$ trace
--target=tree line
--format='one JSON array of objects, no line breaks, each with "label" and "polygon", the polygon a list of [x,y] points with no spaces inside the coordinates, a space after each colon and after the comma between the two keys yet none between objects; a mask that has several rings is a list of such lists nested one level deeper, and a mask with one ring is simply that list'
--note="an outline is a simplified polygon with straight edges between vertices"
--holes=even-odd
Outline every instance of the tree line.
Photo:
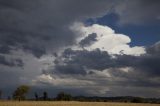
[{"label": "tree line", "polygon": [[[45,101],[74,101],[91,102],[124,102],[141,103],[156,103],[160,104],[160,98],[145,98],[137,97],[127,96],[111,97],[93,97],[77,96],[73,97],[72,95],[64,92],[59,92],[55,98],[50,98],[48,97],[48,93],[45,91],[43,91],[43,95],[39,95],[36,91],[34,94],[34,98],[30,99],[27,99],[26,96],[28,93],[30,89],[30,87],[26,85],[22,85],[18,87],[17,87],[15,91],[13,92],[12,97],[8,97],[8,100],[17,100],[19,101],[28,100]],[[2,92],[0,89],[0,100],[2,97]]]},{"label": "tree line", "polygon": [[[28,93],[30,89],[30,87],[26,85],[22,85],[18,87],[17,87],[15,91],[13,93],[11,98],[9,95],[8,100],[12,100],[10,99],[15,100],[21,101],[24,100],[30,100],[43,101],[41,100],[46,101],[50,100],[65,101],[71,101],[72,100],[72,96],[70,94],[63,92],[59,92],[56,97],[57,98],[52,99],[48,97],[48,93],[45,91],[43,92],[43,96],[40,96],[36,91],[34,94],[34,99],[27,99],[26,96]],[[0,100],[2,97],[2,92],[0,89]]]}]

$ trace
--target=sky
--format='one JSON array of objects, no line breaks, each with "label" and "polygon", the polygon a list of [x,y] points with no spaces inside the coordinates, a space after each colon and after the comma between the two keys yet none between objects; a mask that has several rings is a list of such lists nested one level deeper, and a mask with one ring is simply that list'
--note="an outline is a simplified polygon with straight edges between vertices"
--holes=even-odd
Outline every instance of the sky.
[{"label": "sky", "polygon": [[76,0],[0,0],[0,88],[3,92],[4,97],[10,96],[17,87],[21,85],[29,85],[31,88],[30,96],[33,96],[33,92],[42,93],[44,90],[48,92],[50,97],[55,96],[58,92],[63,91],[71,94],[74,96],[80,95],[89,96],[128,96],[151,97],[160,97],[160,18],[160,0]]}]

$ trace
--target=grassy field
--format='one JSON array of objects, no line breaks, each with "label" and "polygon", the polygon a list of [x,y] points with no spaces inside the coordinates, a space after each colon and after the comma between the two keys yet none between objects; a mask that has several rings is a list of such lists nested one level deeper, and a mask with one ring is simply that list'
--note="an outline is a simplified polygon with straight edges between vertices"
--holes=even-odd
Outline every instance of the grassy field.
[{"label": "grassy field", "polygon": [[140,104],[136,103],[138,104],[130,103],[117,103],[101,102],[55,102],[51,101],[53,102],[49,102],[45,101],[47,102],[41,101],[43,102],[29,101],[25,101],[21,102],[15,101],[1,101],[0,104],[0,106],[160,106],[160,104],[145,104],[141,103],[143,104]]}]

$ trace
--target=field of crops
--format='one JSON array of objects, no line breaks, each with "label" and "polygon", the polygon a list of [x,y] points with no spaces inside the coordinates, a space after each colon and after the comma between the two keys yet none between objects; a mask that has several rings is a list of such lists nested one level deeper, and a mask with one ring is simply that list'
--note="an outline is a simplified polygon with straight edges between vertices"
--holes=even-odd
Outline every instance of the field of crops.
[{"label": "field of crops", "polygon": [[0,104],[0,106],[160,106],[160,104],[145,104],[141,103],[143,104],[129,103],[117,103],[101,102],[52,102],[54,101],[50,102],[44,101],[39,102],[33,101],[25,101],[21,102],[15,101],[1,101]]}]

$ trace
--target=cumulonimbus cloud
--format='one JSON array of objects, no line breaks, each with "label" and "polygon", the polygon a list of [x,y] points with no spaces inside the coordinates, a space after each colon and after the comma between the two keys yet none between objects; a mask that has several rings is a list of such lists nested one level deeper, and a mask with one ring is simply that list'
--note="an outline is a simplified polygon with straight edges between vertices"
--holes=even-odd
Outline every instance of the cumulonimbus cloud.
[{"label": "cumulonimbus cloud", "polygon": [[100,25],[96,24],[94,24],[90,26],[85,26],[84,24],[80,23],[76,23],[70,28],[77,34],[79,34],[80,38],[78,38],[78,40],[79,42],[84,44],[86,42],[82,42],[85,40],[83,39],[88,39],[88,36],[91,34],[96,34],[95,38],[94,39],[94,43],[89,46],[88,46],[84,48],[89,50],[89,49],[93,50],[94,49],[99,48],[100,50],[107,51],[112,54],[121,54],[121,53],[133,55],[140,55],[145,53],[145,48],[142,46],[135,46],[131,47],[129,44],[131,41],[130,37],[126,35],[122,34],[115,33],[115,31],[107,26]]},{"label": "cumulonimbus cloud", "polygon": [[[118,15],[119,20],[117,21],[121,24],[131,24],[149,22],[154,18],[159,19],[158,13],[154,11],[159,9],[159,2],[154,2],[150,5],[149,1],[145,2],[144,0],[141,1],[137,0],[133,1],[119,0],[121,1],[113,0],[40,0],[0,0],[0,42],[0,64],[1,68],[0,73],[0,84],[4,85],[4,89],[9,88],[21,84],[31,84],[33,80],[35,85],[42,84],[49,84],[46,86],[52,86],[58,89],[60,88],[64,88],[68,85],[71,85],[78,89],[77,92],[83,91],[86,95],[87,93],[96,94],[105,94],[106,92],[114,95],[120,92],[128,94],[135,91],[134,87],[139,87],[135,90],[139,90],[138,94],[142,93],[141,95],[149,94],[147,95],[158,95],[159,81],[159,64],[159,43],[156,44],[150,47],[136,46],[132,47],[128,44],[132,41],[127,35],[115,33],[115,31],[109,27],[96,24],[90,26],[86,26],[83,23],[86,19],[91,18],[103,17],[109,13],[113,13]],[[124,92],[118,90],[121,89],[128,85],[130,87]],[[72,25],[76,22],[81,22],[81,24]],[[147,85],[151,89],[144,90]],[[6,79],[7,75],[11,80]],[[17,67],[23,67],[23,69]]]},{"label": "cumulonimbus cloud", "polygon": [[[56,86],[58,80],[62,81],[59,86],[63,86],[63,83],[70,78],[76,82],[76,83],[81,82],[82,79],[87,82],[87,81],[92,82],[86,85],[76,84],[71,85],[75,87],[80,86],[84,86],[80,89],[84,89],[88,92],[92,91],[92,94],[98,95],[100,92],[105,95],[107,91],[111,93],[117,92],[120,87],[125,86],[129,86],[128,91],[133,91],[133,87],[139,88],[139,95],[145,95],[145,93],[140,91],[145,87],[151,87],[150,92],[154,93],[158,92],[158,89],[153,90],[155,86],[159,88],[160,83],[158,82],[160,73],[158,70],[160,70],[159,64],[160,62],[159,49],[159,42],[149,47],[135,47],[140,49],[135,51],[134,47],[130,47],[129,44],[132,40],[126,35],[120,34],[116,34],[112,29],[106,26],[96,25],[89,26],[85,26],[81,24],[71,26],[72,31],[76,32],[80,36],[77,40],[77,45],[67,48],[63,51],[61,55],[57,56],[54,61],[54,65],[49,68],[43,76],[43,79],[46,79],[45,83],[47,83],[53,86]],[[95,42],[81,48],[78,43],[86,39],[90,41],[90,40]],[[34,79],[35,84],[43,84],[41,77],[40,75],[37,79]],[[88,39],[88,36],[93,33],[96,35],[94,39]],[[123,51],[123,48],[119,48],[119,45],[125,45],[129,47]],[[112,51],[113,48],[117,48],[118,53]],[[99,89],[99,92],[93,94],[96,88]],[[105,45],[101,44],[101,40],[105,41]],[[103,47],[112,46],[108,49],[101,48]],[[110,36],[113,41],[109,43],[106,41],[110,41]],[[128,53],[127,49],[133,51]],[[69,88],[68,84],[64,85]],[[87,86],[94,86],[92,88]],[[52,79],[48,79],[48,75],[50,78]],[[114,91],[110,90],[114,88]],[[150,96],[150,94],[146,95]],[[63,78],[63,80],[60,79]],[[107,88],[107,90],[104,89]]]}]

